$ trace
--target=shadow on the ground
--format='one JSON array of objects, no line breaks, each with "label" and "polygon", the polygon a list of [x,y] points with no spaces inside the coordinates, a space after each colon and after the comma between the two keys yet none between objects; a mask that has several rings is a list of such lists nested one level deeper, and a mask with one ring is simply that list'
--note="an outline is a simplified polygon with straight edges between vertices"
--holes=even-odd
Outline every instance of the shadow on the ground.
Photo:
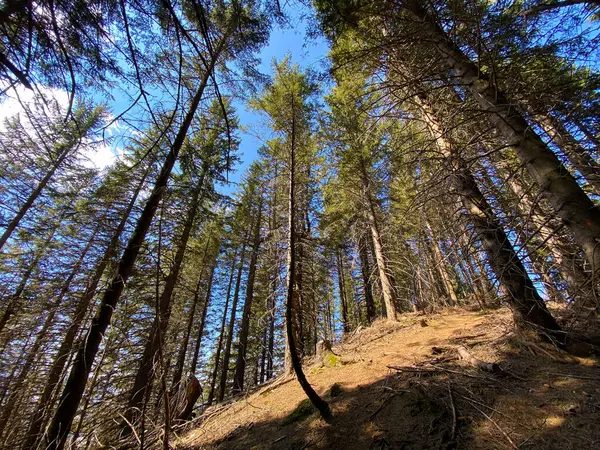
[{"label": "shadow on the ground", "polygon": [[236,429],[224,439],[216,441],[204,438],[197,448],[242,449],[387,449],[493,448],[578,449],[597,448],[600,443],[600,369],[594,359],[576,360],[537,346],[533,348],[509,341],[503,343],[500,365],[505,371],[498,375],[482,372],[457,362],[434,365],[439,371],[391,372],[385,379],[351,390],[343,389],[335,398],[324,392],[335,417],[328,425],[314,413],[305,418],[276,420],[253,423]]}]

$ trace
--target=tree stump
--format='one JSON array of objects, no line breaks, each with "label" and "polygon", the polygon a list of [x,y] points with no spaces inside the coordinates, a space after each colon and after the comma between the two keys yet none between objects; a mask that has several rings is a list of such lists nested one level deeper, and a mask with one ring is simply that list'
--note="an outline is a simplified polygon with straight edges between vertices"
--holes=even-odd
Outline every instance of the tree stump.
[{"label": "tree stump", "polygon": [[185,390],[180,388],[175,396],[171,401],[171,406],[172,416],[175,421],[186,421],[190,416],[196,402],[202,393],[202,389],[199,382],[195,376],[191,375],[188,379]]}]

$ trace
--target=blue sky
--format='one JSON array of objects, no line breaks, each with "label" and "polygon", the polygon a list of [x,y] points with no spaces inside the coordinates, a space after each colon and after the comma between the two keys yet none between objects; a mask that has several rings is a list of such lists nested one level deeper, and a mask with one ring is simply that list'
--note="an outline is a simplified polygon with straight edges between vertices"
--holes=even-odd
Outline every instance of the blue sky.
[{"label": "blue sky", "polygon": [[[290,55],[292,63],[296,63],[303,69],[310,69],[317,70],[322,69],[330,46],[324,38],[313,38],[307,36],[308,28],[308,20],[305,16],[312,11],[296,3],[293,8],[286,9],[285,13],[289,16],[289,22],[285,27],[277,26],[272,30],[269,42],[258,55],[261,61],[259,68],[261,73],[271,75],[273,60],[281,61],[286,55]],[[249,131],[239,133],[242,139],[239,153],[242,161],[237,167],[235,173],[231,173],[229,178],[233,183],[222,190],[226,192],[235,191],[235,183],[239,181],[247,167],[257,158],[257,150],[263,143],[260,137],[269,138],[268,129],[261,129],[261,125],[265,122],[264,117],[259,113],[247,110],[243,102],[239,101],[235,104],[241,125]]]},{"label": "blue sky", "polygon": [[[275,25],[271,32],[269,42],[257,56],[261,62],[258,68],[261,73],[271,76],[273,60],[280,61],[289,54],[292,63],[296,63],[303,69],[322,70],[325,66],[329,45],[323,37],[308,37],[309,17],[313,12],[298,2],[287,4],[281,3],[288,20],[284,26]],[[236,100],[234,104],[242,127],[246,130],[240,132],[241,142],[239,153],[242,162],[229,175],[230,184],[219,189],[226,194],[236,191],[236,183],[240,181],[244,172],[257,157],[257,150],[263,143],[262,139],[270,139],[269,130],[264,127],[265,119],[260,113],[248,111],[244,101]],[[131,130],[122,120],[112,125],[107,131],[106,136],[117,138],[85,153],[90,165],[101,169],[113,163],[116,155],[120,153],[126,141],[118,138],[132,135]],[[0,110],[0,123],[6,117],[14,115],[22,110],[16,95],[23,101],[30,103],[33,99],[33,93],[19,86],[15,92],[10,91],[3,101]],[[98,103],[108,102],[109,109],[115,116],[130,108],[131,99],[126,97],[127,87],[124,91],[113,91],[114,99],[107,99],[99,92],[93,99]],[[50,98],[55,98],[64,109],[68,102],[68,93],[59,89],[52,89],[41,86],[41,91]],[[135,122],[135,109],[130,112]],[[160,97],[160,93],[152,91],[156,96]],[[134,88],[133,96],[138,95]]]}]

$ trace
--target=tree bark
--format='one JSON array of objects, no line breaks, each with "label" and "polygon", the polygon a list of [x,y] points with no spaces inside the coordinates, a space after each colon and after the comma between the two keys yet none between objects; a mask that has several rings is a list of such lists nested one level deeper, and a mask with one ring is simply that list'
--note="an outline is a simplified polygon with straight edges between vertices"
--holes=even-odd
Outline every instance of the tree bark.
[{"label": "tree bark", "polygon": [[454,191],[459,195],[468,219],[478,236],[486,253],[491,266],[501,284],[507,290],[509,301],[517,326],[521,327],[529,325],[536,327],[542,336],[552,335],[557,338],[561,328],[547,309],[544,302],[537,292],[527,272],[504,231],[498,222],[492,209],[479,189],[473,176],[463,160],[457,155],[425,99],[417,97],[416,101],[421,110],[421,115],[442,154],[447,160],[448,168],[451,172],[451,181]]},{"label": "tree bark", "polygon": [[246,294],[239,334],[233,389],[234,394],[242,392],[244,388],[244,380],[246,365],[247,346],[250,322],[250,318],[253,299],[256,270],[258,255],[261,241],[260,232],[260,228],[262,216],[262,195],[258,207],[258,213],[255,226],[253,244],[246,286]]},{"label": "tree bark", "polygon": [[454,306],[458,304],[458,299],[454,290],[450,276],[447,270],[443,255],[438,243],[431,229],[429,222],[426,221],[425,223],[429,241],[433,252],[437,268],[443,283],[446,293],[449,297],[451,306]]},{"label": "tree bark", "polygon": [[203,307],[194,351],[189,371],[190,375],[195,375],[198,363],[199,353],[206,323],[206,318],[208,309],[210,302],[215,271],[216,270],[217,262],[215,261],[212,266],[207,286],[205,297],[205,301]]},{"label": "tree bark", "polygon": [[217,398],[219,402],[224,399],[229,372],[229,363],[235,323],[237,311],[241,279],[245,261],[246,246],[246,242],[249,236],[246,235],[243,242],[237,276],[235,286],[231,312],[229,321],[227,338],[224,351],[223,359],[223,363],[220,380],[218,397]]},{"label": "tree bark", "polygon": [[52,229],[52,230],[41,246],[37,249],[33,260],[24,273],[14,293],[11,297],[7,306],[0,319],[0,333],[2,332],[12,317],[17,313],[20,308],[21,297],[30,279],[41,260],[50,246],[56,233],[61,226],[64,215],[61,215],[60,219],[57,222]]},{"label": "tree bark", "polygon": [[223,344],[226,320],[233,282],[233,278],[235,273],[235,268],[237,253],[237,248],[233,255],[232,264],[230,271],[230,275],[227,287],[226,301],[224,306],[219,336],[216,353],[209,394],[207,402],[207,405],[211,405],[214,399],[215,393],[216,381],[218,374],[219,365]]},{"label": "tree bark", "polygon": [[531,221],[536,233],[538,233],[553,260],[558,267],[561,275],[567,283],[569,295],[572,299],[579,303],[586,305],[592,305],[594,302],[594,297],[592,281],[586,273],[581,265],[577,263],[571,252],[567,249],[561,239],[556,236],[556,232],[544,218],[539,210],[539,205],[536,205],[530,195],[526,192],[518,181],[516,177],[510,177],[507,183],[512,192],[517,196],[518,202],[518,207]]},{"label": "tree bark", "polygon": [[76,145],[77,138],[74,142],[69,142],[61,144],[56,144],[60,147],[64,147],[58,153],[58,157],[52,165],[49,170],[28,197],[15,216],[9,223],[0,237],[0,252],[8,240],[19,224],[22,219],[32,206],[53,176],[58,168],[59,168]]},{"label": "tree bark", "polygon": [[201,99],[205,88],[222,48],[223,39],[209,67],[207,67],[200,85],[196,91],[186,114],[163,165],[160,174],[148,199],[131,237],[119,262],[117,270],[111,283],[104,295],[97,315],[94,319],[88,333],[79,350],[62,395],[59,406],[54,415],[46,440],[47,450],[61,450],[64,446],[75,415],[83,394],[89,375],[103,336],[111,321],[112,315],[117,305],[132,270],[157,208],[164,194],[170,175]]},{"label": "tree bark", "polygon": [[150,171],[150,165],[138,184],[104,253],[98,261],[90,282],[75,309],[71,323],[67,329],[49,372],[45,386],[35,411],[32,417],[31,424],[27,434],[27,439],[24,444],[24,448],[37,448],[39,443],[39,434],[43,424],[44,418],[52,409],[55,403],[50,400],[58,383],[72,349],[76,337],[83,323],[90,304],[96,292],[99,283],[110,261],[114,258],[121,236],[141,190]]},{"label": "tree bark", "polygon": [[371,323],[375,320],[376,314],[375,305],[372,291],[372,287],[370,277],[371,269],[370,269],[367,245],[362,238],[359,238],[357,244],[360,261],[361,271],[365,300],[367,317],[367,321]]},{"label": "tree bark", "polygon": [[346,333],[350,332],[350,327],[348,319],[348,310],[344,277],[343,262],[342,258],[341,249],[338,247],[336,250],[336,257],[338,277],[338,285],[340,300],[342,316],[343,331]]},{"label": "tree bark", "polygon": [[296,224],[295,209],[295,141],[296,137],[295,122],[294,99],[292,96],[292,116],[291,143],[289,173],[288,234],[287,288],[286,311],[286,329],[288,353],[291,361],[291,365],[304,392],[310,400],[313,405],[320,413],[324,420],[329,422],[332,417],[329,406],[316,392],[308,382],[302,369],[301,362],[296,347],[295,341],[296,337],[292,319],[293,311],[293,299],[295,292],[295,277],[296,263],[295,259],[296,233],[295,228]]},{"label": "tree bark", "polygon": [[545,116],[538,115],[533,118],[552,140],[568,157],[574,169],[580,173],[594,190],[595,194],[600,195],[600,165],[594,160],[586,149],[582,147],[566,128],[556,119],[549,115]]},{"label": "tree bark", "polygon": [[196,308],[198,303],[201,286],[204,275],[204,271],[206,264],[207,251],[210,243],[210,239],[207,239],[203,253],[202,260],[202,267],[198,276],[198,279],[192,301],[191,309],[188,313],[188,320],[184,336],[180,348],[173,375],[171,393],[173,396],[177,393],[184,369],[185,361],[191,333],[194,321]]},{"label": "tree bark", "polygon": [[172,309],[172,295],[179,277],[180,270],[196,216],[202,202],[203,197],[202,193],[206,172],[208,168],[205,162],[197,184],[192,192],[192,196],[185,220],[182,232],[177,242],[177,248],[171,269],[165,283],[162,293],[158,302],[158,308],[145,345],[143,355],[130,392],[127,408],[124,414],[123,430],[129,430],[131,425],[135,422],[135,411],[140,409],[145,395],[149,391],[148,387],[152,384],[158,365],[158,355],[159,349],[164,343]]},{"label": "tree bark", "polygon": [[[48,314],[33,344],[29,349],[29,353],[22,366],[20,374],[12,385],[13,395],[21,390],[35,360],[39,356],[39,352],[47,337],[49,331],[54,322],[54,318],[57,314],[58,310],[69,290],[73,280],[78,273],[80,268],[83,263],[86,256],[96,239],[102,220],[98,221],[94,230],[87,243],[63,284],[59,293],[56,298],[47,308]],[[3,434],[13,409],[15,405],[16,397],[11,395],[3,408],[2,414],[0,417],[0,439]]]},{"label": "tree bark", "polygon": [[483,110],[488,112],[488,118],[502,134],[509,145],[513,147],[519,160],[526,168],[539,187],[542,194],[552,206],[556,215],[561,218],[586,256],[594,274],[600,269],[600,252],[596,249],[600,238],[600,211],[584,192],[573,177],[555,155],[532,129],[524,118],[511,103],[504,93],[497,88],[486,74],[481,71],[446,34],[443,30],[417,0],[408,0],[403,3],[404,7],[420,25],[421,30],[436,46],[445,59],[452,75],[458,78]]},{"label": "tree bark", "polygon": [[383,246],[376,214],[374,201],[372,197],[370,183],[366,170],[365,162],[361,160],[360,167],[360,172],[364,198],[366,205],[366,213],[371,233],[373,243],[374,255],[377,264],[379,277],[381,284],[383,298],[385,306],[385,313],[388,320],[397,320],[396,299],[393,283],[389,271],[387,260],[384,253]]}]

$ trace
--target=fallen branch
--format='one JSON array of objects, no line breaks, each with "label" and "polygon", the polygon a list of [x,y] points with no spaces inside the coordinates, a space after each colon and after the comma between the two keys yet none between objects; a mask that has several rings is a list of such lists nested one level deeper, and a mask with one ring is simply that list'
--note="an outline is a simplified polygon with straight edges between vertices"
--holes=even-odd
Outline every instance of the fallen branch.
[{"label": "fallen branch", "polygon": [[571,374],[556,373],[550,372],[549,375],[553,375],[563,377],[569,378],[580,379],[585,380],[600,381],[600,377],[583,376],[579,375]]},{"label": "fallen branch", "polygon": [[453,420],[451,432],[450,442],[453,442],[455,439],[457,423],[457,413],[455,403],[454,403],[452,391],[449,382],[447,386],[448,388],[448,392],[451,404],[451,407]]},{"label": "fallen branch", "polygon": [[492,378],[484,377],[479,376],[464,372],[441,367],[422,367],[400,366],[387,366],[387,368],[398,371],[403,372],[426,373],[439,373],[444,372],[462,375],[472,378],[483,380],[493,380]]}]

